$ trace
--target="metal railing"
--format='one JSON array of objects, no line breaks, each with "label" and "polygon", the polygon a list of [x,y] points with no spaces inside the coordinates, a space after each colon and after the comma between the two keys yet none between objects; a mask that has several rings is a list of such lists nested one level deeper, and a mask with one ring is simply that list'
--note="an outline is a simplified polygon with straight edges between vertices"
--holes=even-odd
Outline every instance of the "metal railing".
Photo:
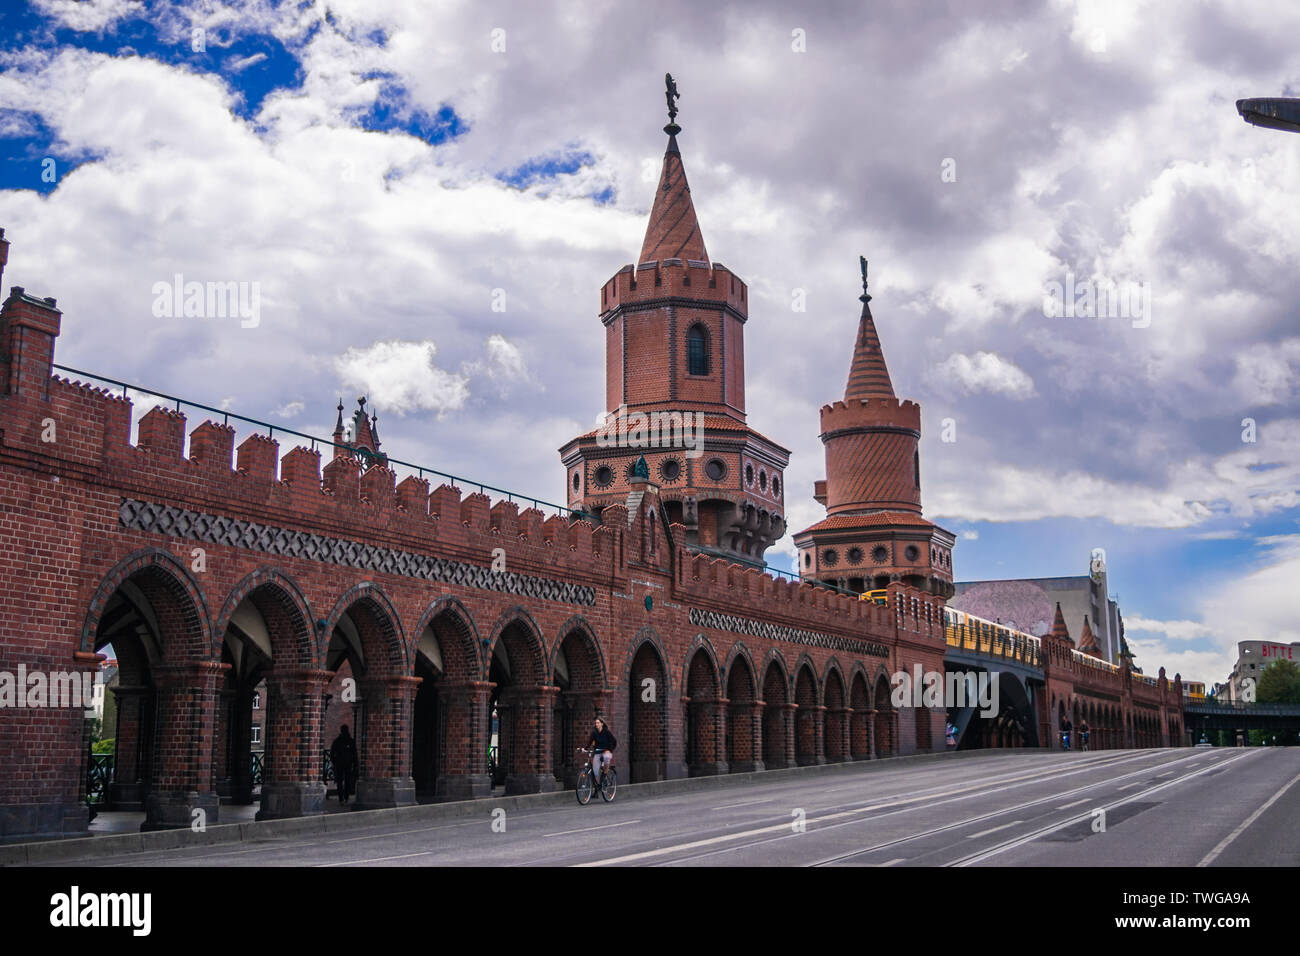
[{"label": "metal railing", "polygon": [[87,782],[87,799],[92,804],[101,804],[107,801],[109,788],[112,780],[115,754],[111,753],[91,754],[88,767]]},{"label": "metal railing", "polygon": [[[108,384],[122,389],[123,399],[133,390],[142,395],[174,403],[177,413],[185,406],[221,416],[224,426],[234,420],[266,430],[268,438],[274,438],[276,432],[309,441],[311,450],[317,450],[317,445],[332,448],[341,448],[350,452],[346,445],[257,419],[157,391],[94,373],[55,364],[54,369]],[[589,512],[494,486],[418,464],[388,457],[385,463],[412,470],[422,479],[426,474],[449,480],[453,486],[475,488],[481,493],[493,492],[504,496],[507,502],[527,502],[539,511],[544,508],[555,510],[558,514],[599,524],[599,517]]]}]

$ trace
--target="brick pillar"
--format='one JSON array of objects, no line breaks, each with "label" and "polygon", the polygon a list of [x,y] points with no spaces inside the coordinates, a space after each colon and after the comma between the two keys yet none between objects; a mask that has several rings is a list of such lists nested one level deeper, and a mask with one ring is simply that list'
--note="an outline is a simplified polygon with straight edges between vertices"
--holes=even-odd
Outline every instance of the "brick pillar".
[{"label": "brick pillar", "polygon": [[846,762],[852,760],[851,739],[851,727],[852,709],[847,707],[827,709],[825,729],[825,754],[828,762]]},{"label": "brick pillar", "polygon": [[724,774],[728,772],[725,750],[727,702],[717,698],[696,700],[688,699],[689,718],[694,726],[694,753],[688,754],[690,776],[706,776]]},{"label": "brick pillar", "polygon": [[439,724],[443,739],[439,754],[440,763],[435,792],[438,800],[462,800],[491,795],[491,784],[488,772],[488,757],[490,734],[488,700],[493,684],[479,681],[453,681],[440,684],[439,703],[441,710]]},{"label": "brick pillar", "polygon": [[157,668],[154,675],[157,691],[156,720],[156,746],[151,789],[145,800],[146,819],[140,828],[145,831],[190,827],[199,818],[208,826],[218,822],[219,799],[212,787],[212,770],[218,686],[229,666],[218,662],[206,661]]},{"label": "brick pillar", "polygon": [[785,750],[784,757],[786,766],[796,766],[795,727],[795,717],[798,710],[798,705],[792,702],[782,705],[783,714],[782,719],[785,735]]},{"label": "brick pillar", "polygon": [[560,689],[552,686],[512,686],[502,692],[498,705],[499,711],[506,707],[511,709],[510,740],[501,743],[511,749],[507,757],[509,765],[505,783],[506,795],[556,791],[560,786],[554,775],[551,757],[552,727],[554,700]]},{"label": "brick pillar", "polygon": [[364,726],[358,736],[360,774],[356,789],[356,802],[359,809],[378,809],[416,804],[415,785],[411,772],[413,701],[421,678],[408,676],[361,680],[359,688],[364,699]]},{"label": "brick pillar", "polygon": [[152,736],[152,692],[150,686],[120,686],[111,690],[115,695],[117,711],[113,778],[109,793],[109,805],[113,810],[130,811],[144,810],[144,798],[149,788],[149,755],[151,748],[145,735]]},{"label": "brick pillar", "polygon": [[873,708],[865,711],[866,718],[868,745],[868,759],[880,759],[881,755],[879,750],[881,742],[878,738],[878,710]]},{"label": "brick pillar", "polygon": [[793,716],[799,745],[794,751],[798,765],[822,765],[826,763],[824,744],[824,728],[826,708],[820,705],[806,706],[795,705]]},{"label": "brick pillar", "polygon": [[262,788],[261,807],[256,816],[258,820],[323,814],[326,790],[322,777],[322,729],[325,691],[334,675],[331,671],[287,668],[276,668],[266,675],[267,693],[265,727],[264,778]]},{"label": "brick pillar", "polygon": [[729,764],[730,773],[761,771],[765,766],[762,757],[762,713],[763,705],[760,701],[748,700],[746,701],[733,701],[729,707],[729,716],[733,745],[733,754]]},{"label": "brick pillar", "polygon": [[212,766],[212,788],[218,795],[220,803],[231,803],[231,754],[230,739],[232,731],[231,720],[236,690],[226,685],[217,692],[217,705]]}]

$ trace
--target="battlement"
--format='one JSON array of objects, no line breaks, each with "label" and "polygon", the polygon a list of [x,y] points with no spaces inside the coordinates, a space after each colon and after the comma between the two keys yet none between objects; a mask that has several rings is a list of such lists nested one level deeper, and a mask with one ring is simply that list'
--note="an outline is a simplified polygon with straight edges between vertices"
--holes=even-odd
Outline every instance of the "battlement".
[{"label": "battlement", "polygon": [[620,307],[666,298],[689,298],[729,306],[745,317],[748,305],[746,284],[723,265],[696,260],[666,259],[624,266],[602,287],[600,312],[604,315]]},{"label": "battlement", "polygon": [[820,410],[821,431],[823,435],[846,429],[878,427],[903,428],[920,432],[921,424],[920,405],[913,401],[882,398],[875,398],[851,402],[839,401],[823,406]]},{"label": "battlement", "polygon": [[100,387],[51,375],[47,399],[26,393],[0,395],[0,415],[4,423],[0,458],[20,467],[42,460],[40,470],[109,490],[111,499],[132,498],[289,529],[305,530],[413,552],[433,554],[490,565],[495,548],[506,550],[506,566],[513,572],[605,582],[625,575],[615,543],[628,527],[596,527],[587,521],[544,515],[541,510],[475,492],[462,498],[461,489],[443,484],[430,493],[428,478],[414,474],[400,478],[394,469],[343,455],[321,466],[321,450],[297,445],[281,455],[279,442],[263,433],[247,434],[236,448],[235,427],[206,419],[189,431],[186,455],[187,416],[175,409],[156,406],[140,417],[136,443],[131,442],[132,401]]},{"label": "battlement", "polygon": [[[740,615],[753,620],[804,630],[821,631],[873,643],[892,644],[900,631],[939,645],[943,643],[942,600],[898,585],[891,586],[886,606],[805,581],[775,577],[755,567],[690,550],[679,544],[676,552],[677,597],[698,607]],[[677,542],[684,538],[685,527],[675,523],[672,529]]]}]

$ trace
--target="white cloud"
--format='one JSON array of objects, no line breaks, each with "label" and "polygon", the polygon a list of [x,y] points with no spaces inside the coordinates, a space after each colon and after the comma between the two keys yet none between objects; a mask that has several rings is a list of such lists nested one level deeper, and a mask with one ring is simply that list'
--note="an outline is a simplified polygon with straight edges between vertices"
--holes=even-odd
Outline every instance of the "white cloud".
[{"label": "white cloud", "polygon": [[282,406],[274,411],[273,414],[282,418],[291,418],[295,417],[305,410],[305,403],[301,401],[291,401]]},{"label": "white cloud", "polygon": [[972,356],[956,353],[939,365],[937,371],[940,376],[954,381],[964,393],[987,392],[1006,395],[1016,399],[1024,399],[1034,396],[1034,380],[1013,363],[992,352],[981,351]]},{"label": "white cloud", "polygon": [[34,0],[36,8],[43,14],[57,21],[61,25],[77,32],[101,32],[125,17],[135,15],[143,11],[144,7],[140,0]]},{"label": "white cloud", "polygon": [[372,408],[380,408],[400,415],[417,410],[434,410],[440,414],[462,408],[469,396],[468,377],[437,368],[434,361],[438,349],[432,340],[415,342],[379,341],[366,348],[350,348],[335,361],[335,367],[344,385],[358,388],[367,396]]}]

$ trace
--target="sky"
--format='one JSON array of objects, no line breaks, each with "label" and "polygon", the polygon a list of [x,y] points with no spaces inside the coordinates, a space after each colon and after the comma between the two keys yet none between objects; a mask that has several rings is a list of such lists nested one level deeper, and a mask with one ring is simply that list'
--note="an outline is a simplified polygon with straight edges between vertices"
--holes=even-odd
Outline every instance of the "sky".
[{"label": "sky", "polygon": [[[0,11],[0,224],[12,244],[6,281],[57,299],[64,316],[56,362],[324,437],[332,431],[337,401],[367,394],[389,455],[550,501],[564,500],[558,446],[594,425],[604,399],[599,287],[638,253],[664,149],[664,72],[677,79],[681,149],[709,253],[748,282],[747,401],[750,425],[793,451],[786,477],[787,525],[797,531],[821,517],[811,486],[825,474],[817,409],[842,396],[860,307],[859,254],[870,259],[872,307],[896,392],[923,405],[922,486],[926,515],[959,536],[953,567],[958,581],[1086,574],[1090,549],[1102,547],[1138,665],[1209,682],[1226,679],[1241,639],[1300,640],[1300,269],[1300,136],[1245,125],[1233,104],[1246,96],[1300,95],[1300,8],[1264,3],[1154,2],[817,3],[812,10],[776,3],[493,2],[36,0]],[[168,314],[175,279],[243,284],[250,317]],[[790,567],[789,535],[767,554],[772,565]]]}]

